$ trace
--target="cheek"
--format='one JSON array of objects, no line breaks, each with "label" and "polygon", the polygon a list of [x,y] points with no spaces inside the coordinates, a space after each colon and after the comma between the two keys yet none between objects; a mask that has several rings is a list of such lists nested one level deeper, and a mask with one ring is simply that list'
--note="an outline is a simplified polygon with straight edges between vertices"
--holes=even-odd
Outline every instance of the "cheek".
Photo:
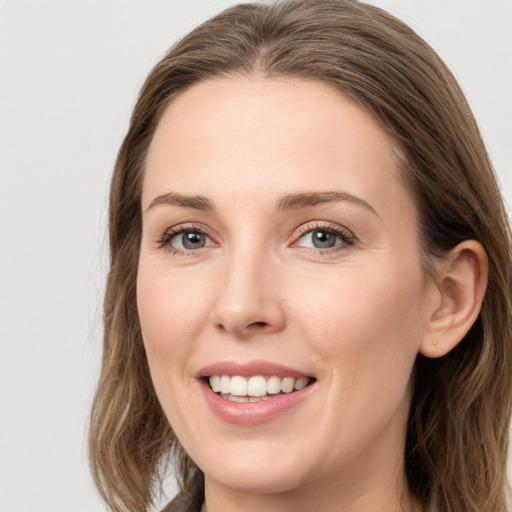
[{"label": "cheek", "polygon": [[177,273],[141,262],[139,268],[137,286],[137,303],[144,340],[147,350],[172,353],[175,355],[181,351],[190,348],[189,340],[193,338],[200,330],[201,323],[199,319],[207,315],[204,305],[206,298],[193,279],[180,278]]},{"label": "cheek", "polygon": [[157,265],[146,264],[142,259],[139,268],[137,286],[137,303],[143,339],[154,386],[162,404],[172,404],[170,397],[176,393],[178,383],[190,378],[188,371],[188,363],[196,347],[204,322],[208,315],[205,305],[206,296],[192,279],[177,279],[177,272],[172,272]]},{"label": "cheek", "polygon": [[327,460],[334,465],[338,464],[340,451],[348,457],[354,456],[366,446],[372,446],[372,440],[391,435],[386,442],[402,444],[403,427],[406,422],[410,400],[411,378],[423,325],[421,308],[416,306],[423,298],[423,283],[420,272],[412,272],[407,275],[396,267],[382,265],[375,271],[364,271],[359,267],[345,268],[335,276],[318,276],[301,284],[296,306],[300,303],[301,314],[296,309],[294,316],[300,323],[300,331],[308,334],[309,344],[323,372],[321,378],[326,391],[321,413],[317,415],[317,427],[326,439],[339,438],[338,448],[330,450]]},{"label": "cheek", "polygon": [[319,359],[330,362],[328,369],[333,380],[343,380],[339,384],[343,387],[358,383],[369,389],[384,385],[405,387],[412,371],[424,325],[422,308],[418,305],[423,303],[424,285],[421,270],[415,267],[408,269],[392,264],[381,263],[372,267],[346,267],[334,274],[316,275],[293,291],[296,298],[294,318],[300,319],[301,330],[310,334],[310,342]]},{"label": "cheek", "polygon": [[180,440],[185,443],[192,433],[187,418],[194,418],[196,414],[185,384],[192,381],[190,362],[196,349],[207,314],[204,302],[206,298],[193,280],[177,279],[179,273],[141,260],[139,268],[137,286],[137,302],[142,334],[152,380],[156,394],[168,420],[174,431],[180,434]]}]

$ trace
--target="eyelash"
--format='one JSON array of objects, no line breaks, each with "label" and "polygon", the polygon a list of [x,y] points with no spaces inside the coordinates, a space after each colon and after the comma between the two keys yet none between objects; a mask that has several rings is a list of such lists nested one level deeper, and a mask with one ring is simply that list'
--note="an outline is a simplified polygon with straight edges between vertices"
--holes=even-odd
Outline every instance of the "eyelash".
[{"label": "eyelash", "polygon": [[186,233],[196,233],[203,234],[211,239],[202,226],[191,224],[187,224],[185,225],[180,225],[173,227],[167,229],[157,243],[159,248],[168,250],[173,255],[193,256],[200,250],[181,250],[172,246],[171,241],[175,236]]},{"label": "eyelash", "polygon": [[340,238],[342,242],[331,248],[301,248],[308,251],[312,251],[316,254],[326,255],[327,254],[337,253],[355,245],[357,240],[353,233],[348,229],[335,224],[327,223],[318,221],[314,221],[304,225],[299,228],[298,236],[295,237],[295,240],[292,245],[293,246],[302,238],[307,234],[316,231],[332,234]]},{"label": "eyelash", "polygon": [[[306,224],[300,227],[296,236],[294,236],[294,242],[290,245],[313,253],[322,255],[335,253],[346,249],[355,245],[357,240],[353,233],[347,229],[337,225],[318,221],[314,221]],[[172,255],[187,256],[194,256],[198,254],[201,248],[193,250],[183,250],[176,248],[171,245],[171,241],[175,236],[186,233],[196,233],[203,234],[211,240],[211,238],[200,225],[189,224],[187,225],[179,225],[168,229],[157,242],[158,248],[168,250]],[[329,248],[307,248],[294,245],[307,234],[315,231],[319,231],[335,235],[341,239],[341,243]]]}]

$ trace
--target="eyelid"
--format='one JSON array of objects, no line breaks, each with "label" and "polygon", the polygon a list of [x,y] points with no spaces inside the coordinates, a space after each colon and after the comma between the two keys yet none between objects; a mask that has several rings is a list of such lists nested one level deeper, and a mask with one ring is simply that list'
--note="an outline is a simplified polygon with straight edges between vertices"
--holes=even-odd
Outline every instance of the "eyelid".
[{"label": "eyelid", "polygon": [[171,245],[171,240],[177,235],[187,232],[195,232],[203,234],[211,240],[212,244],[208,245],[207,247],[211,247],[213,245],[218,245],[214,236],[212,236],[209,229],[201,223],[189,222],[184,222],[166,228],[164,232],[159,235],[156,241],[157,248],[162,249],[166,248],[173,253],[191,255],[200,251],[206,247],[192,250],[182,250]]},{"label": "eyelid", "polygon": [[[358,240],[351,230],[339,224],[328,221],[313,220],[303,224],[295,230],[292,236],[293,242],[289,245],[298,249],[316,252],[324,254],[331,253],[346,249],[351,246],[355,245]],[[176,254],[193,255],[200,253],[204,249],[220,245],[209,228],[201,223],[193,222],[184,222],[169,227],[160,235],[156,241],[157,248],[162,249],[166,249]],[[309,233],[316,230],[329,232],[337,236],[341,239],[341,243],[329,248],[322,248],[302,247],[297,244],[299,240]],[[210,239],[212,243],[205,247],[192,250],[182,250],[171,245],[171,241],[174,236],[186,232],[196,232],[201,233]]]},{"label": "eyelid", "polygon": [[[345,249],[349,246],[353,246],[357,241],[357,239],[353,232],[347,228],[341,225],[327,221],[320,221],[316,220],[305,223],[297,229],[292,237],[294,241],[292,242],[291,246],[296,247],[300,249],[316,251],[321,253],[334,252]],[[307,234],[315,230],[318,231],[327,231],[341,238],[343,242],[330,248],[310,248],[297,245],[298,241],[304,237]]]}]

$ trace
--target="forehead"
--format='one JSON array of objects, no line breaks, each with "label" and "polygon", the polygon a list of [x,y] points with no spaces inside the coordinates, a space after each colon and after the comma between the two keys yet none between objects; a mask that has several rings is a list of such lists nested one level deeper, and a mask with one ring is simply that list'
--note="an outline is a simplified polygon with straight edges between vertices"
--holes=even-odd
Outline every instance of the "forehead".
[{"label": "forehead", "polygon": [[185,194],[215,195],[228,200],[237,190],[264,198],[296,190],[322,190],[336,186],[356,195],[375,200],[383,206],[401,205],[397,200],[397,193],[406,203],[412,201],[401,183],[393,140],[365,110],[330,86],[321,82],[290,78],[236,78],[230,77],[201,82],[184,92],[169,105],[158,126],[148,152],[143,190],[143,208],[159,193],[174,191]]}]

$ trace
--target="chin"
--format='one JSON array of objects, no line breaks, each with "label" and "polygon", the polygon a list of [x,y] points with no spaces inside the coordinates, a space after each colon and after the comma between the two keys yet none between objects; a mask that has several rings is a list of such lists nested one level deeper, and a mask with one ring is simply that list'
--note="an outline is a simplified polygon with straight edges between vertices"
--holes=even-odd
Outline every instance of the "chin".
[{"label": "chin", "polygon": [[[235,492],[254,494],[275,494],[290,491],[306,482],[313,468],[313,461],[301,450],[292,450],[286,451],[282,442],[276,444],[261,439],[256,442],[249,442],[219,443],[221,449],[215,454],[196,445],[198,457],[194,460],[205,475],[206,479]],[[303,463],[308,460],[308,464]]]},{"label": "chin", "polygon": [[245,494],[278,494],[288,492],[300,486],[303,480],[302,475],[298,475],[297,468],[276,468],[270,463],[265,466],[259,467],[251,467],[247,464],[243,467],[227,465],[224,467],[218,467],[209,473],[208,469],[205,473],[205,477],[215,483],[232,491]]}]

